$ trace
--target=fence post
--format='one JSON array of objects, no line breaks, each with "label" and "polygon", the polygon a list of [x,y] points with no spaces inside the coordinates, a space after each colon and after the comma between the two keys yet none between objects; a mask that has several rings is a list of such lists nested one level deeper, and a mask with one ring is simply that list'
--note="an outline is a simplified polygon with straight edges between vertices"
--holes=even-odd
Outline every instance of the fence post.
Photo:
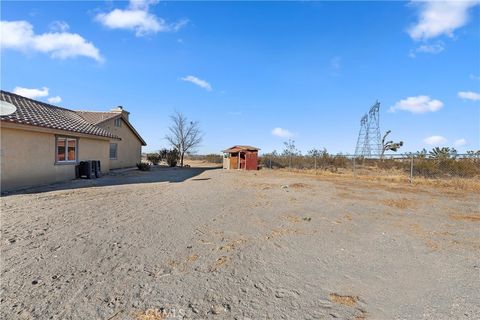
[{"label": "fence post", "polygon": [[356,156],[354,156],[353,159],[353,176],[355,180],[356,177]]},{"label": "fence post", "polygon": [[314,163],[315,173],[317,173],[317,156],[315,153],[314,158]]},{"label": "fence post", "polygon": [[269,168],[272,169],[272,160],[270,156],[269,159]]},{"label": "fence post", "polygon": [[413,172],[414,158],[412,154],[411,158],[410,173],[410,184],[413,184]]}]

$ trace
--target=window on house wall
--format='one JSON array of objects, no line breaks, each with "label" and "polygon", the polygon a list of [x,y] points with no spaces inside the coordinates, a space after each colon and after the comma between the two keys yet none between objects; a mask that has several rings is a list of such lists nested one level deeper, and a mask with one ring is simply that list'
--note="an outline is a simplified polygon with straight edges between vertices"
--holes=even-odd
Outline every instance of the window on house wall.
[{"label": "window on house wall", "polygon": [[122,124],[121,118],[116,118],[114,121],[114,122],[115,127],[121,127],[121,122]]},{"label": "window on house wall", "polygon": [[115,160],[117,159],[117,155],[118,145],[117,143],[110,143],[110,158],[111,160]]},{"label": "window on house wall", "polygon": [[76,162],[77,154],[77,139],[73,138],[61,137],[57,137],[56,144],[56,161],[59,162]]}]

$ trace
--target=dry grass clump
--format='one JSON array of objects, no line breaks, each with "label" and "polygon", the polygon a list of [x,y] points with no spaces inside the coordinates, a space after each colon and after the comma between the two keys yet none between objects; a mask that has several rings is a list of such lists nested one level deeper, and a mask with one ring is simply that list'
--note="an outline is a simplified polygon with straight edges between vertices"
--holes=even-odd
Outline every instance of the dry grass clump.
[{"label": "dry grass clump", "polygon": [[212,267],[211,265],[210,271],[212,272],[217,270],[226,264],[229,259],[227,256],[220,256],[214,263]]},{"label": "dry grass clump", "polygon": [[469,215],[457,214],[454,214],[450,215],[450,217],[451,219],[459,221],[459,220],[475,222],[480,222],[480,214],[478,215]]},{"label": "dry grass clump", "polygon": [[468,178],[459,179],[461,178],[445,179],[436,179],[418,178],[414,178],[413,185],[421,185],[430,186],[438,188],[442,188],[458,190],[477,192],[480,192],[480,179],[476,178],[472,178],[466,179]]},{"label": "dry grass clump", "polygon": [[350,296],[346,295],[345,296],[336,294],[337,293],[331,293],[330,296],[330,300],[333,302],[347,306],[349,306],[351,307],[357,304],[358,300],[358,297],[354,296]]},{"label": "dry grass clump", "polygon": [[413,201],[406,198],[401,198],[403,199],[391,199],[383,200],[382,203],[387,206],[396,208],[401,209],[405,209],[413,206],[414,202]]},{"label": "dry grass clump", "polygon": [[187,257],[187,261],[189,262],[193,262],[197,260],[199,257],[199,255],[197,254],[192,254],[194,255],[189,255],[191,256]]},{"label": "dry grass clump", "polygon": [[136,315],[135,319],[138,320],[162,320],[166,319],[165,314],[161,311],[157,309],[149,309]]},{"label": "dry grass clump", "polygon": [[289,185],[289,188],[296,189],[309,189],[312,187],[308,185],[303,183],[294,183]]},{"label": "dry grass clump", "polygon": [[286,218],[284,219],[286,219],[291,222],[294,223],[298,223],[302,221],[302,219],[300,217],[292,215],[288,215],[284,217]]},{"label": "dry grass clump", "polygon": [[226,244],[218,248],[218,250],[224,250],[227,252],[229,252],[236,249],[239,246],[245,243],[246,243],[247,240],[243,238],[239,238],[241,239],[236,239],[232,240]]},{"label": "dry grass clump", "polygon": [[308,222],[309,222],[313,219],[311,217],[307,216],[302,217],[295,215],[285,215],[284,218],[289,221],[293,223]]}]

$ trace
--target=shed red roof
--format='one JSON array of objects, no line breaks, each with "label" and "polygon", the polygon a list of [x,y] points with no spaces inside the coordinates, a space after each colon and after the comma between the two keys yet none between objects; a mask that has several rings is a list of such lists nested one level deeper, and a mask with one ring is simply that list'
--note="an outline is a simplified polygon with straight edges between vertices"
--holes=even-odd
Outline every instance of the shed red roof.
[{"label": "shed red roof", "polygon": [[222,151],[225,153],[233,153],[241,151],[258,151],[261,149],[256,147],[245,145],[236,145],[232,147]]}]

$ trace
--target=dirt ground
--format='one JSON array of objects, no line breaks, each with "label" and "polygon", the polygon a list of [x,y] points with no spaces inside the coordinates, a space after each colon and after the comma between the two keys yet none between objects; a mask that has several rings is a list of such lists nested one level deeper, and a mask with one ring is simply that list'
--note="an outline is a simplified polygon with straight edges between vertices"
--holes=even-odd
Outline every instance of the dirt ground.
[{"label": "dirt ground", "polygon": [[378,185],[357,181],[324,179],[270,171],[246,172],[204,168],[179,169],[159,168],[150,172],[128,171],[90,181],[80,180],[3,196],[1,200],[1,319],[161,319],[163,315],[171,318],[210,319],[480,319],[480,216],[478,195],[454,190],[432,189],[402,185]]}]

